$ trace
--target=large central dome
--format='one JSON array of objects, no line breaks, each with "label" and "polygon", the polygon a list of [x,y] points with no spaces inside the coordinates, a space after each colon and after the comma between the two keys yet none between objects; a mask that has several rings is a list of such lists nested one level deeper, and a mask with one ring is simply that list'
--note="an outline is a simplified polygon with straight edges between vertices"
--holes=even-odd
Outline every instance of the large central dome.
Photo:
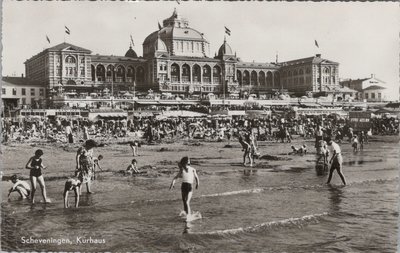
[{"label": "large central dome", "polygon": [[147,36],[143,43],[143,53],[144,57],[153,57],[156,50],[154,47],[154,43],[159,39],[163,41],[167,47],[169,54],[173,56],[202,57],[209,57],[209,43],[202,33],[194,29],[189,27],[189,22],[185,19],[179,16],[175,9],[172,16],[163,21],[163,27],[159,26],[159,30],[154,32]]}]

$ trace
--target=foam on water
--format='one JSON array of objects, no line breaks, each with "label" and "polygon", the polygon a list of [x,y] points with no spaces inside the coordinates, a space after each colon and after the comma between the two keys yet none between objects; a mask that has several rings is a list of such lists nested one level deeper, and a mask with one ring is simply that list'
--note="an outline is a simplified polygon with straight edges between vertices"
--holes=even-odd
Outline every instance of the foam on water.
[{"label": "foam on water", "polygon": [[312,222],[318,222],[320,217],[328,215],[328,212],[321,213],[308,215],[296,218],[291,218],[280,220],[267,222],[243,228],[242,227],[230,229],[204,232],[193,233],[193,234],[206,235],[224,235],[228,234],[249,233],[253,233],[270,229],[270,228],[289,227],[295,226],[297,227],[305,225]]}]

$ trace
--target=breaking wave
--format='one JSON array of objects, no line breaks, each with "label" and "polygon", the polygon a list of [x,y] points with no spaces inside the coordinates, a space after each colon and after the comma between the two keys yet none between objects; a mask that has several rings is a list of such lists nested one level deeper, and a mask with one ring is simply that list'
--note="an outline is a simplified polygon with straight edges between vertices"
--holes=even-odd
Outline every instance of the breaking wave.
[{"label": "breaking wave", "polygon": [[204,232],[197,232],[191,234],[202,235],[222,235],[244,233],[252,233],[267,230],[273,228],[294,227],[300,227],[308,224],[313,222],[318,224],[320,217],[326,216],[329,214],[326,212],[323,213],[313,214],[300,217],[296,218],[291,218],[280,220],[267,222],[243,228],[242,227],[238,228],[219,230]]}]

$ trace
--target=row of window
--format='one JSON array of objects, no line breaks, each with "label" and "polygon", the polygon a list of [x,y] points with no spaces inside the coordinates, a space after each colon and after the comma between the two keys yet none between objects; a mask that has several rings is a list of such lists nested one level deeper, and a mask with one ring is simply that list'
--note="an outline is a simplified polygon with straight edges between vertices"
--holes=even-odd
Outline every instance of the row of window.
[{"label": "row of window", "polygon": [[176,51],[180,51],[182,52],[186,51],[197,52],[201,52],[202,50],[202,43],[200,42],[191,42],[185,41],[187,42],[179,41],[175,41],[175,45]]},{"label": "row of window", "polygon": [[[22,96],[26,96],[26,88],[21,88],[21,94]],[[33,88],[30,89],[30,94],[31,96],[35,96],[35,89]],[[39,89],[39,96],[44,96],[44,89],[40,88],[42,89]],[[13,88],[12,91],[12,95],[16,96],[17,94],[17,88]],[[6,88],[2,88],[2,95],[7,95],[7,91]]]},{"label": "row of window", "polygon": [[[376,94],[374,93],[370,93],[371,95],[371,99],[376,99]],[[369,94],[367,93],[365,93],[365,99],[369,99]],[[378,99],[381,99],[382,98],[382,94],[380,93],[378,93]]]},{"label": "row of window", "polygon": [[[214,92],[216,89],[216,87],[212,87],[208,86],[202,87],[196,86],[195,88],[194,86],[194,91],[210,92]],[[186,89],[186,87],[184,86],[172,86],[172,91],[185,91]]]},{"label": "row of window", "polygon": [[[282,76],[291,76],[304,75],[304,73],[309,74],[311,74],[311,67],[310,69],[309,67],[304,70],[305,69],[299,69],[284,71],[282,72]],[[335,75],[336,73],[336,68],[334,67],[330,68],[326,67],[327,68],[324,68],[322,72],[325,74],[329,75],[330,74]]]}]

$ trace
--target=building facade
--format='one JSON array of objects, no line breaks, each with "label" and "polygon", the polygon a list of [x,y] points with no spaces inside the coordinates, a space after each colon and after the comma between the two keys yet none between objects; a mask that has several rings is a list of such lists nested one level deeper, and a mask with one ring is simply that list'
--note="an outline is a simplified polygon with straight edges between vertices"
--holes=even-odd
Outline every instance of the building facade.
[{"label": "building facade", "polygon": [[211,93],[221,97],[226,96],[246,97],[252,94],[271,96],[284,90],[299,95],[306,95],[310,93],[328,91],[330,86],[338,86],[339,64],[322,58],[321,55],[287,62],[258,63],[241,61],[225,39],[213,58],[210,53],[210,44],[204,34],[190,27],[188,20],[180,16],[175,10],[171,16],[163,21],[163,25],[146,37],[143,43],[143,56],[139,57],[131,46],[124,56],[95,55],[89,50],[67,43],[63,43],[45,50],[29,59],[25,62],[27,78],[40,82],[46,87],[49,95],[70,93],[75,93],[89,95],[93,93],[99,95],[110,94],[114,96],[128,92],[145,92],[152,91],[162,93],[170,93],[183,96],[195,95],[200,96]]},{"label": "building facade", "polygon": [[307,58],[284,62],[281,65],[280,69],[282,86],[289,91],[299,95],[304,95],[304,93],[330,92],[331,88],[339,85],[339,64],[335,62],[321,58],[321,54],[316,54],[316,56]]},{"label": "building facade", "polygon": [[357,91],[357,96],[356,94],[358,100],[364,100],[367,102],[382,102],[387,101],[390,96],[389,91],[386,87],[386,83],[380,79],[376,78],[374,74],[370,74],[372,75],[368,78],[356,79],[346,79],[341,81],[340,84],[345,87],[348,87]]},{"label": "building facade", "polygon": [[1,87],[2,91],[1,96],[2,104],[2,108],[7,110],[19,107],[41,108],[45,102],[46,98],[46,87],[39,82],[32,81],[24,77],[3,77]]}]

